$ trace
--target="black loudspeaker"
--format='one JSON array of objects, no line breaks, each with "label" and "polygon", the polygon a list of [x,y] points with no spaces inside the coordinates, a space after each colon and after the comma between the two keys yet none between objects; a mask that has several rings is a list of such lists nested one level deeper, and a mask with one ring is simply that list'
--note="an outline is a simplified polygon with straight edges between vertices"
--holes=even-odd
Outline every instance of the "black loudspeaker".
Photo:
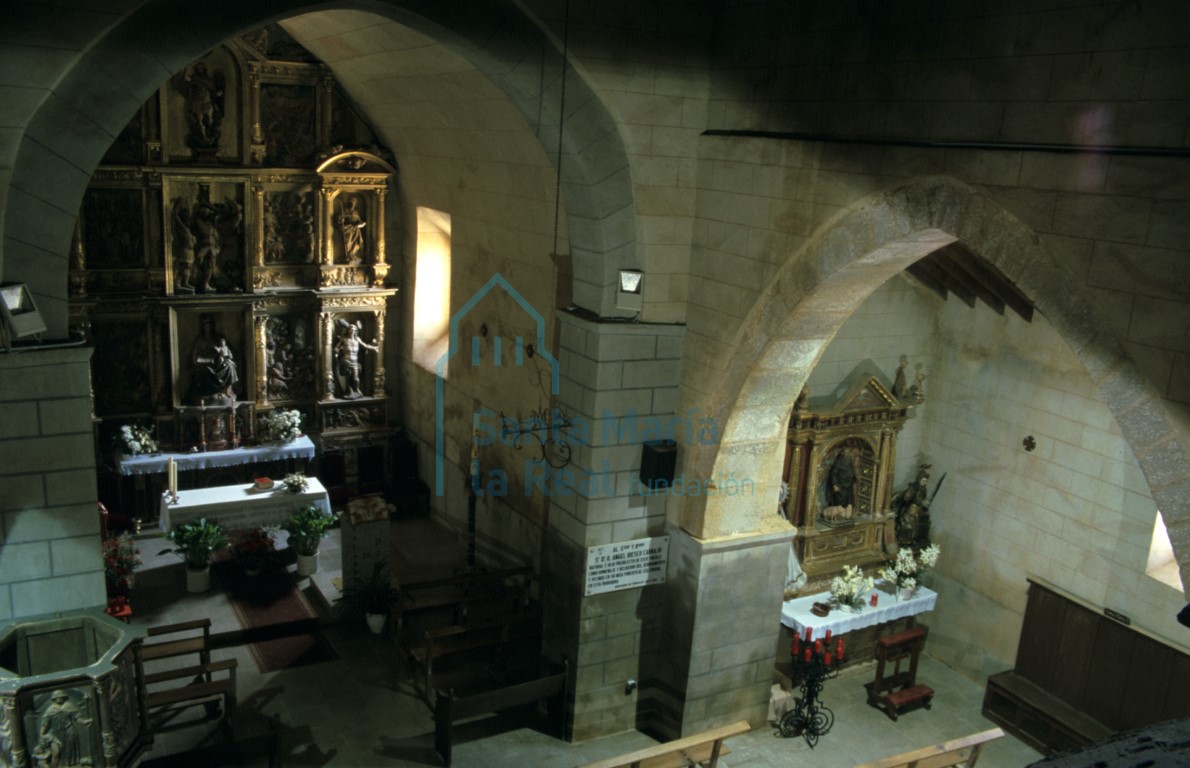
[{"label": "black loudspeaker", "polygon": [[666,488],[673,482],[676,462],[676,443],[672,440],[660,440],[658,441],[646,441],[642,446],[642,456],[640,468],[640,479],[643,485],[651,489]]},{"label": "black loudspeaker", "polygon": [[1182,624],[1190,628],[1190,604],[1187,604],[1179,613],[1177,616],[1177,620]]}]

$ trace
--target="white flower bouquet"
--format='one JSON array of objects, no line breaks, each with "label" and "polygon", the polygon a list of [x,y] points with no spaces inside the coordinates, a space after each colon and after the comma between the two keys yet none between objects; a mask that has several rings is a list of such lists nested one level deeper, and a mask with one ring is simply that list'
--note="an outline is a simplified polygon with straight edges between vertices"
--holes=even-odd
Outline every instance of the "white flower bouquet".
[{"label": "white flower bouquet", "polygon": [[880,576],[887,581],[896,584],[897,588],[912,591],[920,586],[925,575],[936,565],[940,552],[940,547],[935,543],[915,554],[913,550],[908,548],[899,550],[895,560],[891,566],[884,567],[880,572]]},{"label": "white flower bouquet", "polygon": [[304,492],[309,485],[309,481],[305,474],[299,472],[287,474],[283,480],[283,484],[290,493],[298,494]]},{"label": "white flower bouquet", "polygon": [[265,425],[267,433],[269,439],[284,442],[292,441],[301,435],[301,425],[302,417],[299,411],[292,409],[278,409],[267,415]]},{"label": "white flower bouquet", "polygon": [[130,456],[155,453],[159,451],[159,446],[152,436],[150,429],[137,425],[124,425],[120,430],[115,439],[118,450]]},{"label": "white flower bouquet", "polygon": [[830,585],[831,595],[839,605],[846,606],[857,609],[863,607],[867,595],[874,587],[874,578],[865,575],[859,566],[844,566],[843,574],[832,579]]}]

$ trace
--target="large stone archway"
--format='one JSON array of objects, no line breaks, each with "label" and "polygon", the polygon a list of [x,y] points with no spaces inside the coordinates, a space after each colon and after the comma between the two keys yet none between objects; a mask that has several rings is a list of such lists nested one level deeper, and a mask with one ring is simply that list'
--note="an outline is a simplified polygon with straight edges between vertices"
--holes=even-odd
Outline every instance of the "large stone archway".
[{"label": "large stone archway", "polygon": [[1164,404],[1138,372],[1089,299],[1029,229],[982,194],[953,179],[938,177],[919,180],[863,199],[834,218],[816,239],[786,265],[744,323],[742,338],[708,409],[724,426],[722,441],[692,451],[684,468],[695,477],[754,477],[761,492],[746,500],[712,496],[689,500],[680,525],[700,539],[765,529],[776,498],[782,440],[794,397],[840,326],[880,284],[926,254],[956,240],[1000,270],[1036,305],[1080,360],[1134,452],[1167,523],[1183,574],[1190,572],[1190,459]]},{"label": "large stone archway", "polygon": [[[1184,449],[1164,405],[1137,372],[1088,299],[1077,290],[1035,234],[993,202],[957,180],[930,177],[867,197],[839,214],[801,251],[791,258],[747,317],[725,375],[704,407],[724,427],[718,444],[700,445],[692,440],[682,468],[685,475],[702,478],[748,478],[756,481],[755,495],[684,497],[675,523],[692,536],[674,538],[670,557],[684,562],[666,586],[667,639],[673,660],[671,685],[685,694],[676,732],[690,733],[739,715],[747,702],[765,702],[773,657],[760,658],[779,612],[791,531],[775,510],[786,426],[794,399],[841,326],[880,285],[921,257],[956,240],[994,265],[1028,296],[1080,361],[1123,432],[1162,511],[1177,510],[1165,516],[1185,574],[1190,556],[1186,503],[1189,472]],[[705,660],[746,647],[756,665],[716,669]],[[1011,625],[1013,610],[997,605],[995,615]],[[728,712],[720,702],[726,693],[737,704]]]},{"label": "large stone archway", "polygon": [[[572,264],[573,302],[602,314],[614,313],[614,269],[635,259],[631,189],[626,152],[614,121],[602,101],[574,67],[567,69],[566,112],[583,118],[566,121],[558,140],[561,54],[554,39],[513,2],[456,7],[399,0],[315,4],[306,0],[275,0],[265,3],[220,2],[197,4],[173,0],[150,0],[125,17],[98,26],[76,58],[61,57],[61,73],[33,112],[12,115],[8,123],[22,130],[5,198],[0,273],[6,281],[25,281],[36,296],[52,338],[65,338],[67,325],[67,258],[78,208],[91,173],[135,111],[171,75],[221,41],[263,24],[311,11],[363,10],[408,26],[442,43],[487,76],[523,114],[551,162],[557,162],[560,145]],[[79,36],[86,36],[87,25],[79,24]]]}]

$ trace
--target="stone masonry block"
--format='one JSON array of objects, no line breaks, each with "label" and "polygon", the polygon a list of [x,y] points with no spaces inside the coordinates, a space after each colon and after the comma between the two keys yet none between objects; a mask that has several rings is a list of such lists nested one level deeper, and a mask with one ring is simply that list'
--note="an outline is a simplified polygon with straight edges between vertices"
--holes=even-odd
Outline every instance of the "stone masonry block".
[{"label": "stone masonry block", "polygon": [[91,405],[90,398],[58,399],[40,403],[38,409],[40,419],[41,435],[51,435],[84,432],[91,435]]},{"label": "stone masonry block", "polygon": [[680,367],[676,362],[668,361],[643,361],[639,362],[623,362],[623,376],[622,385],[625,389],[649,387],[669,387],[677,385]]},{"label": "stone masonry block", "polygon": [[29,403],[12,402],[0,405],[0,440],[22,438],[38,435],[37,409]]},{"label": "stone masonry block", "polygon": [[48,542],[35,542],[20,544],[10,542],[0,549],[0,573],[4,573],[4,581],[14,582],[49,578],[52,574],[50,555],[50,547]]},{"label": "stone masonry block", "polygon": [[3,517],[7,544],[86,535],[98,536],[99,520],[94,501],[88,504],[47,509],[29,509],[7,512]]},{"label": "stone masonry block", "polygon": [[49,543],[53,574],[57,576],[79,573],[86,573],[103,571],[102,555],[95,537],[90,536],[56,539]]},{"label": "stone masonry block", "polygon": [[96,573],[84,573],[64,577],[39,579],[10,584],[13,616],[19,617],[100,606],[106,601],[104,581],[101,575]]},{"label": "stone masonry block", "polygon": [[72,469],[91,464],[93,460],[94,445],[92,434],[88,433],[0,442],[0,467],[4,467],[5,471],[17,474],[21,473]]}]

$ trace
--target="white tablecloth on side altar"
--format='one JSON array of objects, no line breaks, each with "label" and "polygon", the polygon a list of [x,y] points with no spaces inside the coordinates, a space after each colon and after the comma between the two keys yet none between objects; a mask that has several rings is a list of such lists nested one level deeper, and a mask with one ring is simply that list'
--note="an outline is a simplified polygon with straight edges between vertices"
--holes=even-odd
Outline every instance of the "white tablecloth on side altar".
[{"label": "white tablecloth on side altar", "polygon": [[233,485],[180,491],[177,504],[169,504],[163,494],[160,509],[161,529],[167,531],[174,525],[202,518],[214,519],[228,530],[260,526],[279,525],[302,506],[317,506],[326,514],[331,514],[331,507],[328,493],[317,478],[309,477],[307,490],[298,494],[288,492],[279,480],[271,491],[257,491],[253,484]]},{"label": "white tablecloth on side altar", "polygon": [[[810,610],[815,602],[830,602],[830,593],[822,593],[786,601],[782,607],[781,623],[802,636],[807,627],[812,628],[814,638],[821,638],[828,629],[835,635],[919,614],[934,609],[938,593],[921,586],[913,598],[898,600],[890,585],[879,584],[865,598],[863,607],[857,614],[833,606],[826,617],[815,616]],[[875,608],[869,604],[872,593],[878,594],[878,604]]]},{"label": "white tablecloth on side altar", "polygon": [[180,472],[199,469],[278,461],[300,458],[309,460],[315,456],[315,445],[307,435],[287,443],[267,443],[256,446],[225,450],[188,453],[164,453],[131,457],[122,456],[117,459],[117,469],[121,475],[146,475],[166,472],[169,458],[173,458]]}]

